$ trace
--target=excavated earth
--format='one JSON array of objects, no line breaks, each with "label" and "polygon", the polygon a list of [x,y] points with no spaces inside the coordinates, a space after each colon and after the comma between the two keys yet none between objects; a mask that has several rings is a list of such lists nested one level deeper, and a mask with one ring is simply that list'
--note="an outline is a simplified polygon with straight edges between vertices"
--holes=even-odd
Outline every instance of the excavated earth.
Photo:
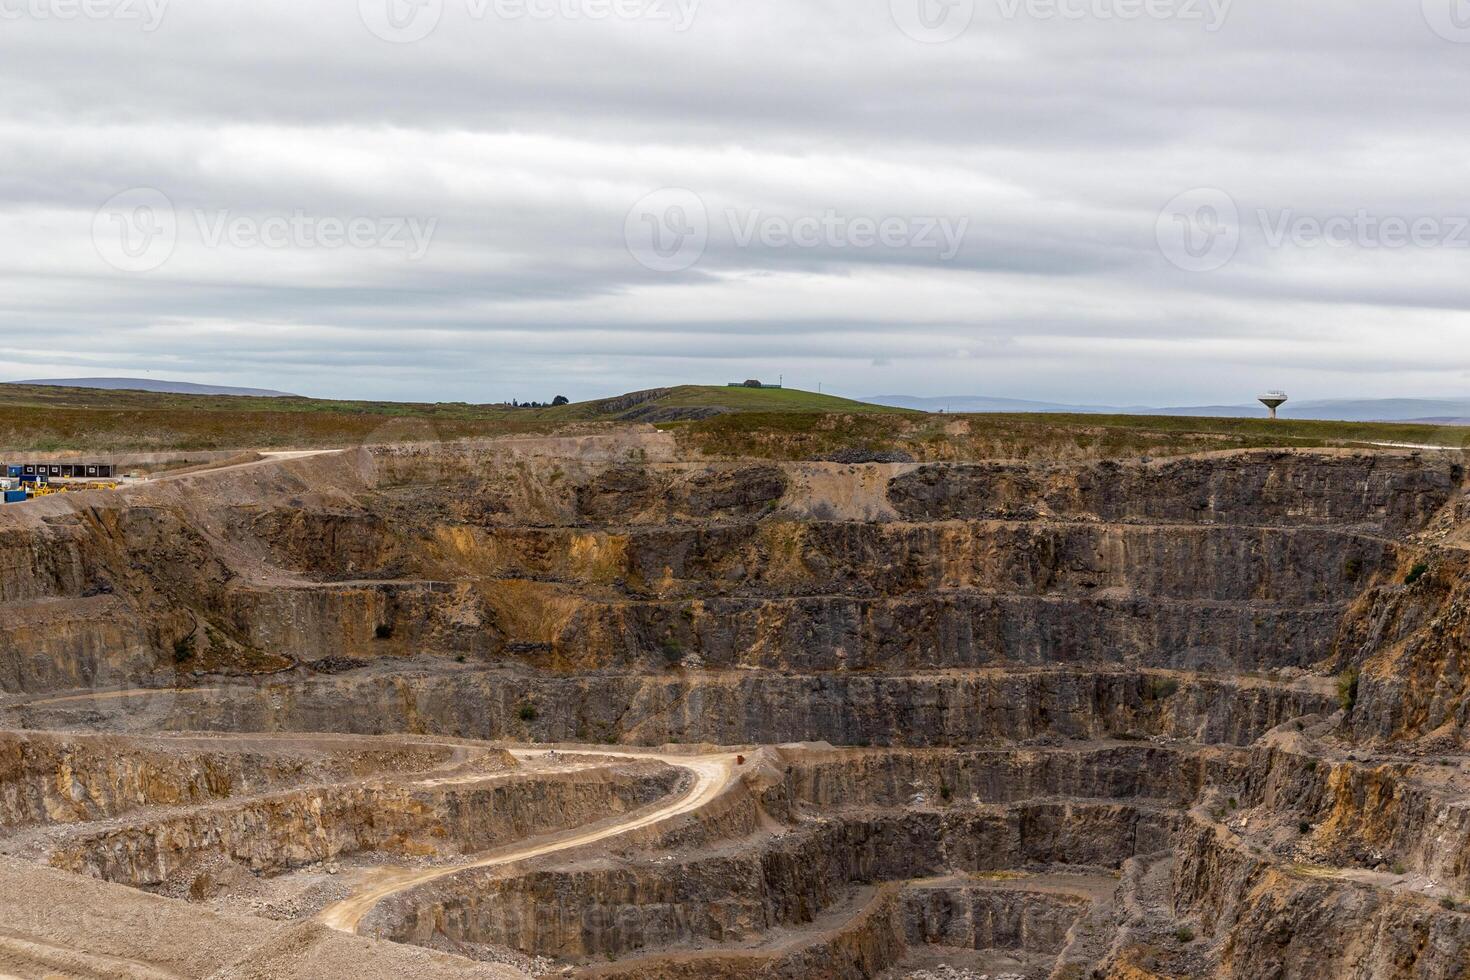
[{"label": "excavated earth", "polygon": [[601,435],[372,448],[190,473],[111,493],[52,495],[0,513],[0,977],[130,977],[1120,978],[1463,978],[1470,973],[1470,507],[1459,455],[1402,451],[1261,451],[1063,464],[712,461],[679,458],[669,436],[633,427]]}]

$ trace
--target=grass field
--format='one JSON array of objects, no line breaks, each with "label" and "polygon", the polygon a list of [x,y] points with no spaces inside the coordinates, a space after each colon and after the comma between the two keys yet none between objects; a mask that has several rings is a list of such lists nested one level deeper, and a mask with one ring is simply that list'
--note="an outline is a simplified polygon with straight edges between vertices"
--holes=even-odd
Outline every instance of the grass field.
[{"label": "grass field", "polygon": [[996,459],[1072,459],[1164,455],[1243,448],[1308,448],[1368,446],[1389,443],[1466,448],[1470,428],[1405,424],[1147,416],[1018,414],[878,416],[864,415],[808,415],[755,412],[666,425],[688,449],[715,456],[802,459],[824,456],[846,449],[906,452],[917,460]]},{"label": "grass field", "polygon": [[0,385],[0,450],[122,452],[342,446],[384,442],[449,439],[551,430],[575,422],[614,421],[627,414],[659,420],[712,412],[823,413],[893,413],[897,410],[804,391],[682,386],[551,408],[526,409],[462,403],[414,403],[174,394],[40,386]]},{"label": "grass field", "polygon": [[407,441],[427,441],[551,431],[570,425],[632,420],[653,422],[675,433],[686,449],[711,455],[803,459],[850,449],[905,451],[916,459],[1051,458],[1160,455],[1228,448],[1349,446],[1391,442],[1464,447],[1470,429],[1421,425],[1134,416],[1062,415],[927,415],[797,390],[681,386],[550,408],[517,410],[507,406],[187,395],[0,384],[0,451],[130,452],[329,447]]}]

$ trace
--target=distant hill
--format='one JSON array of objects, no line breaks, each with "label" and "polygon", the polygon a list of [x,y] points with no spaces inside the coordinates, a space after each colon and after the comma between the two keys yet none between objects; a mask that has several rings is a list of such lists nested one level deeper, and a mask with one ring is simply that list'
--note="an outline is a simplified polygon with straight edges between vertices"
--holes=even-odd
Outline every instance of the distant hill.
[{"label": "distant hill", "polygon": [[919,397],[899,395],[880,395],[861,399],[868,403],[927,412],[978,413],[1062,413],[1071,414],[1110,413],[1116,411],[1109,408],[1007,398],[962,395],[933,397]]},{"label": "distant hill", "polygon": [[1470,398],[1398,398],[1373,400],[1328,400],[1303,402],[1292,416],[1311,419],[1317,418],[1356,421],[1393,421],[1462,419],[1470,415]]},{"label": "distant hill", "polygon": [[566,417],[573,419],[612,419],[655,423],[697,420],[725,414],[750,413],[811,413],[884,414],[904,411],[900,408],[861,402],[830,395],[789,388],[748,388],[741,386],[710,386],[684,385],[670,388],[650,389],[564,407]]},{"label": "distant hill", "polygon": [[180,381],[132,378],[73,378],[69,379],[38,379],[9,382],[9,384],[43,386],[86,388],[105,390],[130,390],[176,394],[221,395],[260,397],[299,397],[286,392],[272,390],[202,384]]},{"label": "distant hill", "polygon": [[[1265,411],[1259,404],[1183,406],[1166,407],[1081,405],[977,396],[919,397],[896,395],[866,397],[866,402],[929,412],[973,413],[979,414],[1016,413],[1183,416],[1209,418],[1255,418],[1264,416]],[[1411,422],[1454,425],[1470,417],[1470,399],[1400,399],[1339,399],[1290,402],[1281,409],[1281,417],[1305,420]]]},{"label": "distant hill", "polygon": [[881,395],[864,398],[864,402],[929,412],[988,414],[1025,414],[1174,415],[1202,417],[1254,417],[1264,413],[1259,406],[1242,405],[1234,406],[1225,405],[1174,407],[1085,405],[982,396],[958,395],[934,397],[919,397],[899,395]]}]

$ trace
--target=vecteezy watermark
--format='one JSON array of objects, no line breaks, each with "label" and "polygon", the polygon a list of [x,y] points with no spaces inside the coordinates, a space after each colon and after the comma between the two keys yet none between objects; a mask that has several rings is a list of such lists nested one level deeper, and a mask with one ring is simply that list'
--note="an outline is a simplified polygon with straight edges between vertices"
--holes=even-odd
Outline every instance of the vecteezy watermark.
[{"label": "vecteezy watermark", "polygon": [[437,218],[424,219],[410,216],[320,216],[298,208],[289,214],[265,215],[237,215],[226,209],[216,211],[194,210],[192,214],[202,245],[212,249],[227,246],[239,249],[263,248],[267,249],[332,250],[344,249],[400,251],[408,261],[420,261],[427,253],[438,225]]},{"label": "vecteezy watermark", "polygon": [[665,188],[646,195],[634,204],[625,218],[624,239],[630,254],[644,267],[657,272],[678,272],[692,268],[703,256],[709,240],[709,213],[701,197],[693,191],[681,188]]},{"label": "vecteezy watermark", "polygon": [[1156,236],[1161,253],[1172,265],[1189,272],[1211,272],[1223,268],[1237,255],[1245,232],[1252,232],[1267,249],[1307,249],[1326,248],[1367,250],[1440,249],[1470,250],[1470,216],[1386,215],[1362,208],[1339,214],[1302,214],[1292,209],[1256,209],[1252,214],[1254,229],[1245,222],[1233,197],[1219,188],[1198,188],[1176,196],[1161,211],[1156,222]]},{"label": "vecteezy watermark", "polygon": [[918,42],[933,44],[944,43],[958,38],[968,30],[976,14],[976,0],[890,0],[890,9],[894,22],[902,32]]},{"label": "vecteezy watermark", "polygon": [[996,0],[1002,17],[1008,21],[1023,18],[1045,21],[1136,21],[1143,20],[1197,23],[1207,32],[1216,32],[1224,26],[1235,0]]},{"label": "vecteezy watermark", "polygon": [[171,200],[159,190],[152,188],[133,188],[115,195],[102,205],[94,215],[92,230],[94,246],[104,261],[121,271],[135,273],[147,272],[161,267],[173,254],[178,238],[177,214]]},{"label": "vecteezy watermark", "polygon": [[332,250],[349,249],[401,252],[407,261],[419,261],[427,254],[439,221],[409,216],[322,216],[298,208],[288,213],[238,215],[227,209],[193,209],[184,222],[168,196],[154,188],[133,188],[112,197],[93,216],[92,241],[102,259],[120,271],[138,274],[155,270],[166,264],[176,251],[182,231],[191,231],[200,246],[210,249]]},{"label": "vecteezy watermark", "polygon": [[713,232],[725,236],[736,249],[857,251],[874,249],[923,251],[944,262],[953,260],[961,250],[969,227],[969,217],[872,215],[849,214],[833,209],[798,215],[770,213],[759,209],[725,209],[714,221],[702,198],[690,189],[668,188],[649,194],[636,203],[625,218],[624,234],[629,253],[643,266],[657,272],[678,272],[692,268],[704,255]]},{"label": "vecteezy watermark", "polygon": [[[675,32],[687,32],[693,25],[701,0],[452,0],[463,4],[468,18],[474,21],[496,20],[501,21],[602,21],[606,20],[637,21],[671,25]],[[361,20],[371,33],[383,40],[395,43],[410,43],[423,40],[435,31],[443,17],[446,0],[358,0]]]},{"label": "vecteezy watermark", "polygon": [[1424,17],[1431,30],[1441,37],[1452,42],[1470,44],[1470,0],[1421,0]]},{"label": "vecteezy watermark", "polygon": [[1326,216],[1298,215],[1289,209],[1274,212],[1262,209],[1255,213],[1268,247],[1315,248],[1319,247],[1399,250],[1408,248],[1425,249],[1470,249],[1470,216],[1387,216],[1360,209],[1351,214]]},{"label": "vecteezy watermark", "polygon": [[1159,249],[1168,261],[1182,270],[1193,272],[1210,272],[1222,268],[1232,260],[1240,244],[1240,224],[1238,208],[1230,194],[1217,188],[1199,188],[1179,194],[1164,206],[1157,219],[1155,233]]},{"label": "vecteezy watermark", "polygon": [[951,261],[958,255],[968,231],[969,217],[925,216],[882,216],[846,215],[830,208],[822,213],[796,216],[766,214],[756,210],[731,210],[724,213],[736,247],[744,248],[757,244],[768,249],[798,248],[802,249],[861,250],[880,248],[892,250],[904,249],[930,251],[940,261]]},{"label": "vecteezy watermark", "polygon": [[170,0],[0,0],[0,21],[18,21],[22,20],[67,22],[80,20],[113,21],[138,24],[143,32],[155,32],[163,22]]},{"label": "vecteezy watermark", "polygon": [[[1000,18],[1007,21],[1026,19],[1040,21],[1173,21],[1200,24],[1206,32],[1220,31],[1228,17],[1235,0],[990,0]],[[958,38],[970,28],[976,18],[978,0],[890,0],[890,10],[894,21],[902,32],[915,40],[926,43],[943,43]]]},{"label": "vecteezy watermark", "polygon": [[363,23],[371,33],[383,40],[395,43],[410,43],[422,40],[430,35],[438,25],[443,13],[443,0],[359,0],[359,14]]}]

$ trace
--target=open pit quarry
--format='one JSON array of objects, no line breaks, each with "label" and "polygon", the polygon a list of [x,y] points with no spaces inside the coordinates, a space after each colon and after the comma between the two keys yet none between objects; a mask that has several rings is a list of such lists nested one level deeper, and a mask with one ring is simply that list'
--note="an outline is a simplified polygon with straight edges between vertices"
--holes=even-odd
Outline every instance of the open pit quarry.
[{"label": "open pit quarry", "polygon": [[583,435],[379,447],[229,466],[104,493],[55,494],[0,513],[0,976],[28,978],[890,978],[1462,978],[1470,976],[1470,508],[1460,454],[1380,450],[1250,450],[1170,458],[1062,462],[845,463],[693,458],[650,427]]}]

